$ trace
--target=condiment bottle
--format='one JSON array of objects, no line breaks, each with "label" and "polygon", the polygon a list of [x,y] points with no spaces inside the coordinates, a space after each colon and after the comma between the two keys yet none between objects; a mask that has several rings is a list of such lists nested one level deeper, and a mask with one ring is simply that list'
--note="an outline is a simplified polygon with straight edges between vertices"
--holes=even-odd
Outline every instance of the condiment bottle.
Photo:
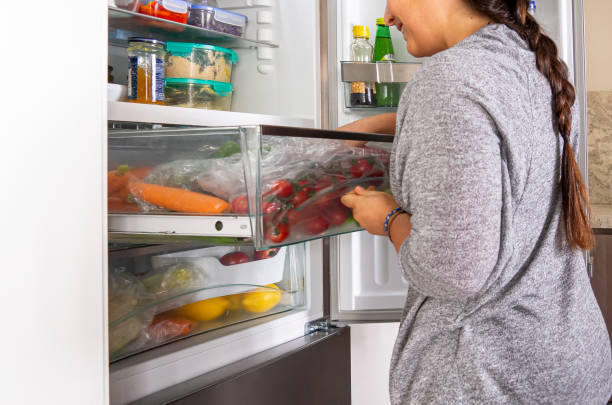
[{"label": "condiment bottle", "polygon": [[[373,48],[369,41],[369,27],[361,25],[357,25],[353,27],[353,42],[351,46],[351,59],[355,62],[373,62]],[[374,84],[370,82],[351,82],[350,99],[350,103],[352,107],[376,107],[376,97]]]},{"label": "condiment bottle", "polygon": [[[385,23],[384,18],[376,18],[377,30],[374,51],[374,58],[375,62],[386,62],[391,63],[395,62],[394,51],[389,28]],[[398,107],[401,92],[399,83],[376,83],[375,87],[376,91],[377,107]]]},{"label": "condiment bottle", "polygon": [[129,59],[128,80],[128,100],[133,102],[153,104],[164,104],[165,94],[164,90],[165,72],[164,67],[165,53],[165,42],[159,40],[147,38],[129,38],[127,51]]}]

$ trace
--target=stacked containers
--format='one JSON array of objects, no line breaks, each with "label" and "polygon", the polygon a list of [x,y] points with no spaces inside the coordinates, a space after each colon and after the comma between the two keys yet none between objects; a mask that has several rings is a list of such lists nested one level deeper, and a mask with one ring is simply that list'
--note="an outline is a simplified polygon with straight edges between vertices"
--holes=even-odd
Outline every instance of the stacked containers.
[{"label": "stacked containers", "polygon": [[233,64],[237,63],[238,59],[237,54],[232,50],[211,45],[192,43],[167,42],[166,71],[166,104],[198,108],[223,110],[228,111],[230,110],[233,87],[231,79]]}]

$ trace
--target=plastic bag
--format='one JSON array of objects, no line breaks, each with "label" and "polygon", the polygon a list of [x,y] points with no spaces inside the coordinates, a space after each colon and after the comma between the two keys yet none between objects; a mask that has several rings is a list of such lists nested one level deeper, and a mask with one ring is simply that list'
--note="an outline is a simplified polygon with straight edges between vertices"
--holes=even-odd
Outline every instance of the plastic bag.
[{"label": "plastic bag", "polygon": [[[307,138],[293,138],[265,137],[262,147],[261,168],[262,195],[261,208],[264,224],[264,235],[267,245],[280,244],[291,240],[296,241],[323,234],[331,229],[347,225],[346,230],[355,230],[356,224],[348,224],[352,219],[350,212],[340,201],[341,196],[359,185],[365,188],[388,189],[388,175],[389,151],[382,148],[364,147],[350,148],[342,141],[324,141]],[[248,206],[242,161],[230,162],[226,160],[212,161],[207,171],[200,174],[197,179],[200,186],[205,190],[231,202],[233,212],[239,214],[254,212],[254,208]],[[342,228],[333,231],[343,232]]]},{"label": "plastic bag", "polygon": [[112,355],[128,346],[135,347],[142,345],[143,341],[138,339],[141,335],[141,333],[151,320],[153,315],[150,310],[139,311],[139,308],[144,307],[151,302],[151,298],[145,291],[141,283],[134,277],[122,268],[119,268],[112,271],[109,277],[109,293],[108,297],[109,317],[109,350]]}]

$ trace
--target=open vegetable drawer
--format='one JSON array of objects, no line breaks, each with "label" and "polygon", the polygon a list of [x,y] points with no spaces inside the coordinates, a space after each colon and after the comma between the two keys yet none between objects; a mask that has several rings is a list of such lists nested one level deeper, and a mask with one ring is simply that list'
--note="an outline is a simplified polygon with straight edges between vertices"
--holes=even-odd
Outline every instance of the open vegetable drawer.
[{"label": "open vegetable drawer", "polygon": [[[172,128],[148,130],[118,130],[109,132],[108,175],[109,238],[114,241],[169,242],[200,240],[216,244],[251,244],[259,248],[281,246],[338,234],[360,230],[350,211],[340,203],[340,197],[358,185],[388,191],[388,163],[392,136],[271,126],[250,126],[215,128]],[[368,140],[366,147],[348,147],[344,140]]]}]

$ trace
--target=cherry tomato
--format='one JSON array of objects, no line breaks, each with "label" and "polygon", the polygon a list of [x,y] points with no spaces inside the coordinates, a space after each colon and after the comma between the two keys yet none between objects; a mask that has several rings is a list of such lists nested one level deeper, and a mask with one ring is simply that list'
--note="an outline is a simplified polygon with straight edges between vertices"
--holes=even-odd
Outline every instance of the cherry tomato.
[{"label": "cherry tomato", "polygon": [[246,195],[242,195],[234,199],[232,203],[232,212],[240,214],[249,213],[248,201]]},{"label": "cherry tomato", "polygon": [[353,178],[359,178],[367,175],[372,171],[372,166],[370,162],[366,159],[358,159],[356,163],[350,167],[349,172]]},{"label": "cherry tomato", "polygon": [[250,260],[249,256],[246,253],[242,252],[233,252],[225,255],[218,260],[225,266],[230,266],[238,264],[245,263],[249,262]]},{"label": "cherry tomato", "polygon": [[261,260],[270,258],[275,257],[279,250],[279,248],[272,248],[270,249],[262,250],[260,251],[256,250],[253,256],[253,260]]},{"label": "cherry tomato", "polygon": [[314,190],[309,185],[298,192],[292,197],[290,201],[293,206],[296,207],[300,206],[302,204],[307,200],[314,194]]},{"label": "cherry tomato", "polygon": [[315,181],[313,187],[315,191],[316,192],[317,192],[324,189],[329,187],[332,185],[332,181],[330,177],[330,176],[325,175],[327,176],[323,176]]},{"label": "cherry tomato", "polygon": [[323,218],[319,216],[309,221],[306,227],[308,233],[312,235],[315,235],[320,234],[326,231],[329,227],[329,222]]},{"label": "cherry tomato", "polygon": [[271,215],[281,210],[281,204],[277,201],[273,201],[269,202],[265,201],[263,204],[262,209],[263,213],[267,215]]},{"label": "cherry tomato", "polygon": [[274,243],[280,243],[284,241],[289,235],[289,225],[281,223],[274,226],[272,226],[267,229],[265,233],[265,238],[270,241]]},{"label": "cherry tomato", "polygon": [[323,213],[323,216],[331,225],[338,226],[342,225],[347,219],[349,214],[349,209],[345,206],[340,203],[339,200],[334,200],[329,202],[327,206],[322,209]]},{"label": "cherry tomato", "polygon": [[282,179],[283,180],[278,180],[274,182],[266,193],[266,194],[272,194],[277,196],[281,198],[287,198],[291,196],[294,192],[292,184],[288,180]]}]

